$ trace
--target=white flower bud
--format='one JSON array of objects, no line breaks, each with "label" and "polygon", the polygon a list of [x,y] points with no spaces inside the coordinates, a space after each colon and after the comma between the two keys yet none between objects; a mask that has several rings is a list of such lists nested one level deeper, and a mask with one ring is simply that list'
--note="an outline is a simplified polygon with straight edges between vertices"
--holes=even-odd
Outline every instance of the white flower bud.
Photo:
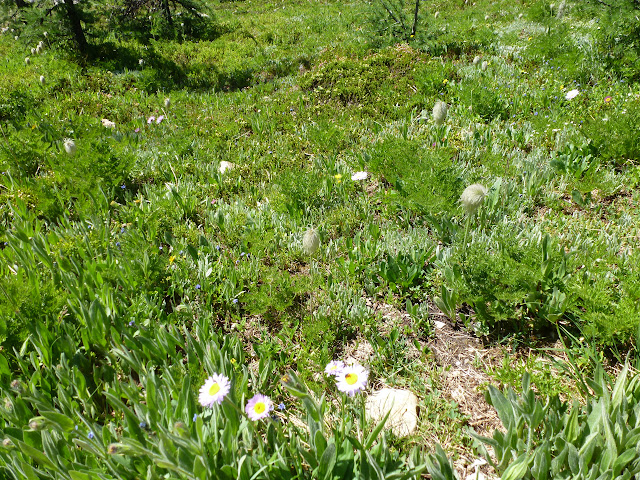
[{"label": "white flower bud", "polygon": [[320,239],[318,234],[315,229],[312,228],[307,230],[303,237],[303,249],[307,255],[312,255],[318,250],[320,243]]},{"label": "white flower bud", "polygon": [[46,81],[44,75],[41,75],[39,80],[41,85],[45,85]]},{"label": "white flower bud", "polygon": [[26,65],[29,65],[30,63],[30,59],[29,57],[25,57],[24,61]]},{"label": "white flower bud", "polygon": [[171,103],[171,102],[170,98],[165,98],[164,100],[164,104],[165,108],[169,108]]},{"label": "white flower bud", "polygon": [[66,138],[63,143],[66,153],[71,156],[75,154],[77,148],[75,143],[73,139]]},{"label": "white flower bud", "polygon": [[481,69],[482,71],[486,71],[488,67],[488,63],[487,61],[483,61],[481,65]]},{"label": "white flower bud", "polygon": [[462,194],[460,198],[463,208],[467,214],[471,215],[476,212],[482,203],[488,191],[483,185],[479,184],[472,184],[465,189]]},{"label": "white flower bud", "polygon": [[473,65],[477,65],[480,62],[481,58],[480,56],[475,56],[473,60]]},{"label": "white flower bud", "polygon": [[441,125],[445,122],[447,115],[447,111],[448,109],[447,104],[441,101],[437,101],[433,109],[433,118],[436,125]]}]

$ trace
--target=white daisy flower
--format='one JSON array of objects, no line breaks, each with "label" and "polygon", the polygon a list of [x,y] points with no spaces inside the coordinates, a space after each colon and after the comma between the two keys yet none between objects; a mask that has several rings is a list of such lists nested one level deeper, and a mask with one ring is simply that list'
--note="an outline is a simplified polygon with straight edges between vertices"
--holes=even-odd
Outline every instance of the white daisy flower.
[{"label": "white daisy flower", "polygon": [[366,180],[368,177],[368,173],[365,171],[358,171],[360,172],[356,172],[351,176],[351,180],[354,181]]},{"label": "white daisy flower", "polygon": [[230,382],[227,376],[219,374],[214,374],[207,379],[199,391],[199,403],[203,406],[212,408],[216,403],[219,404],[223,401],[224,397],[230,392]]},{"label": "white daisy flower", "polygon": [[368,371],[364,369],[361,365],[356,364],[345,366],[336,376],[336,383],[338,390],[345,393],[349,396],[352,396],[366,387],[368,376]]},{"label": "white daisy flower", "polygon": [[577,96],[580,93],[579,90],[575,89],[568,91],[565,96],[566,100],[571,100]]}]

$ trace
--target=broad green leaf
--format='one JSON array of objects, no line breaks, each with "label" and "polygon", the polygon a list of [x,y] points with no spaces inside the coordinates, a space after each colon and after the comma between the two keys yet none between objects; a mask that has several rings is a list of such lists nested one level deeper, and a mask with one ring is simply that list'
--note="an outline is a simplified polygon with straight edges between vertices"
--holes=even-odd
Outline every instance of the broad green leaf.
[{"label": "broad green leaf", "polygon": [[65,415],[54,411],[41,411],[40,414],[52,423],[58,426],[62,431],[66,431],[68,432],[74,430],[75,425],[74,421]]},{"label": "broad green leaf", "polygon": [[530,459],[530,454],[524,453],[517,458],[505,471],[501,477],[501,480],[518,480],[524,477],[528,470],[528,466]]},{"label": "broad green leaf", "polygon": [[336,462],[336,445],[332,441],[327,447],[321,457],[319,464],[319,468],[318,472],[320,478],[331,479],[334,466]]},{"label": "broad green leaf", "polygon": [[635,458],[639,456],[638,452],[636,448],[630,448],[621,454],[615,461],[612,468],[614,476],[615,476],[622,472],[622,469],[630,462]]}]

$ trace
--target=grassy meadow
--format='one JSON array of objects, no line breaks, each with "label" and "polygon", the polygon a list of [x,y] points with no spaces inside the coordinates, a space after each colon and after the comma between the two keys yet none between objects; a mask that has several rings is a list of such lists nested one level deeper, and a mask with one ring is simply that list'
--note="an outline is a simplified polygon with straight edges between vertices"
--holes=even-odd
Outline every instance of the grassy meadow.
[{"label": "grassy meadow", "polygon": [[[347,0],[205,0],[195,20],[174,3],[173,34],[168,37],[151,16],[121,20],[113,0],[82,5],[89,54],[78,54],[55,4],[40,23],[7,1],[0,6],[0,477],[11,479],[324,479],[379,478],[628,479],[640,476],[640,351],[640,202],[640,9],[633,3],[462,0],[421,2],[414,32],[414,2]],[[417,397],[417,426],[409,436],[399,436],[365,414],[365,399],[383,387],[411,390]],[[344,362],[336,372],[324,373],[331,361]]]}]

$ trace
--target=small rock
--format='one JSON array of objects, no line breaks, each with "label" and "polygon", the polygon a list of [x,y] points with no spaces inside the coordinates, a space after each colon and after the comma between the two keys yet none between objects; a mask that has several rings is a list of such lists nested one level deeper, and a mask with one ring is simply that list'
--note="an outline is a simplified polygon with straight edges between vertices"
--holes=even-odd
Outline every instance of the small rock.
[{"label": "small rock", "polygon": [[445,325],[445,323],[440,321],[434,321],[434,324],[437,329],[442,329]]},{"label": "small rock", "polygon": [[403,437],[409,435],[414,432],[417,426],[417,396],[409,390],[396,389],[390,388],[384,388],[369,396],[366,402],[365,409],[367,419],[376,422],[381,421],[388,412],[391,412],[385,425],[386,428],[390,428],[395,435],[399,437]]}]

